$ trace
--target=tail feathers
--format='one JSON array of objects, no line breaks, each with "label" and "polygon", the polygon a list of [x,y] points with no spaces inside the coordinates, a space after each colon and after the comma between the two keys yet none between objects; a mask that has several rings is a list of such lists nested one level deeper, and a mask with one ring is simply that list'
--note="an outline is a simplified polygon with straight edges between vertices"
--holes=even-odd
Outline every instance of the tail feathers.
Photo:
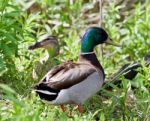
[{"label": "tail feathers", "polygon": [[46,84],[42,83],[37,85],[34,87],[35,92],[39,95],[40,98],[44,100],[51,101],[55,100],[57,98],[58,94],[60,91],[61,90],[57,90],[50,87]]},{"label": "tail feathers", "polygon": [[34,90],[38,93],[42,93],[48,95],[57,95],[57,93],[48,91],[46,90]]}]

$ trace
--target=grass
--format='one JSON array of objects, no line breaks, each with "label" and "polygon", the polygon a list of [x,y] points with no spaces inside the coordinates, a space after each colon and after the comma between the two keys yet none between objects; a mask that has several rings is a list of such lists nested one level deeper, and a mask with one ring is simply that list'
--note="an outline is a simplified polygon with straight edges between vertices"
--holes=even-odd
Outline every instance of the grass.
[{"label": "grass", "polygon": [[[101,53],[99,48],[96,48],[97,56],[104,68],[107,78],[114,73],[124,64],[136,61],[140,62],[143,66],[137,76],[132,80],[127,80],[122,76],[119,78],[122,80],[120,84],[116,85],[112,83],[108,84],[112,87],[112,90],[107,90],[104,86],[99,93],[87,101],[84,105],[85,112],[82,115],[77,112],[75,108],[67,105],[66,107],[68,111],[72,111],[73,118],[68,118],[66,114],[61,111],[58,106],[53,106],[42,102],[34,93],[31,88],[38,80],[34,81],[32,78],[32,71],[36,64],[43,56],[43,51],[39,50],[32,52],[27,50],[28,46],[35,42],[40,35],[47,33],[57,36],[60,44],[61,54],[56,58],[59,60],[67,60],[71,59],[75,61],[77,60],[80,49],[80,36],[82,36],[86,28],[90,26],[98,26],[99,20],[99,12],[98,3],[94,4],[92,1],[86,2],[79,0],[74,1],[72,5],[68,0],[59,1],[41,0],[36,2],[34,7],[26,7],[29,5],[27,2],[14,0],[3,0],[0,3],[0,75],[0,92],[3,93],[3,100],[0,100],[0,121],[28,121],[32,120],[39,121],[63,120],[87,121],[97,120],[106,121],[150,121],[150,71],[149,67],[145,67],[143,63],[143,58],[149,51],[150,42],[149,41],[150,36],[149,34],[150,26],[149,22],[150,18],[150,6],[149,1],[139,2],[136,1],[131,4],[125,2],[116,5],[115,1],[110,3],[104,2],[103,7],[103,22],[102,26],[108,31],[110,37],[117,43],[118,43],[124,46],[120,48],[104,45],[104,58],[101,57]],[[130,100],[128,94],[132,91],[137,100]]]}]

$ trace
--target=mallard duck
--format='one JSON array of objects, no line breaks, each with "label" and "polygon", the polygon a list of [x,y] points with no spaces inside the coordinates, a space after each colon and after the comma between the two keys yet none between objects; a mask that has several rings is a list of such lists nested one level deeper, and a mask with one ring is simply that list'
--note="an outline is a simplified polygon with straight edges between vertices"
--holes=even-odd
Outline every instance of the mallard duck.
[{"label": "mallard duck", "polygon": [[[108,79],[108,80],[104,82],[104,88],[107,90],[112,90],[113,88],[110,84],[109,86],[109,82],[113,83],[113,84],[118,86],[119,88],[120,86],[120,85],[122,81],[122,80],[118,78],[121,76],[122,76],[126,79],[130,81],[132,81],[134,78],[135,80],[135,78],[139,72],[138,68],[139,70],[139,68],[143,68],[142,64],[138,62],[133,62],[135,63],[129,63],[125,64],[114,74],[109,78]],[[128,87],[128,89],[126,93],[126,97],[125,104],[129,106],[135,104],[136,100],[136,97],[134,93],[133,89],[137,89],[138,88],[137,85],[131,84],[131,87]],[[145,54],[144,60],[144,64],[147,68],[148,67],[150,66],[150,54],[149,52],[146,56]]]},{"label": "mallard duck", "polygon": [[[113,83],[114,85],[118,85],[119,87],[119,83],[120,85],[122,80],[118,78],[121,76],[122,76],[126,79],[131,81],[132,80],[136,77],[139,72],[139,71],[138,69],[143,67],[141,63],[137,62],[133,62],[135,63],[128,63],[123,65],[119,70],[106,80],[105,79],[104,85],[105,89],[110,90],[112,89],[112,86],[108,85],[109,82]],[[144,64],[147,68],[148,67],[150,66],[150,53],[149,53],[145,55],[144,58]],[[132,89],[136,88],[138,88],[133,85],[131,85]]]},{"label": "mallard duck", "polygon": [[[142,68],[142,67],[141,63],[137,62],[133,62],[135,63],[128,63],[123,65],[116,73],[111,76],[113,77],[110,77],[110,81],[111,79],[115,85],[116,84],[122,80],[118,80],[118,76],[119,78],[122,74],[123,75],[125,79],[132,80],[134,79],[139,72],[140,71],[136,69],[141,68]],[[144,63],[146,67],[150,66],[150,54],[149,52],[146,56],[145,54],[144,61],[146,63]]]},{"label": "mallard duck", "polygon": [[34,50],[39,48],[43,48],[47,50],[48,54],[43,58],[40,60],[35,64],[35,69],[34,67],[33,72],[32,76],[34,80],[37,80],[44,76],[53,66],[57,64],[58,60],[54,58],[59,54],[59,46],[58,41],[55,36],[51,36],[47,34],[44,35],[42,35],[39,40],[28,48],[30,50]]},{"label": "mallard duck", "polygon": [[49,102],[52,104],[56,105],[60,105],[62,110],[65,111],[64,106],[64,104],[74,104],[78,105],[78,108],[79,112],[83,112],[83,108],[82,106],[85,101],[99,91],[104,81],[105,77],[104,71],[96,56],[94,51],[93,50],[96,45],[104,43],[113,44],[108,37],[108,35],[104,29],[97,27],[91,27],[89,28],[88,28],[82,39],[81,46],[81,53],[79,54],[79,58],[77,62],[68,61],[50,70],[43,78],[34,88],[35,92],[38,94],[41,99]]}]

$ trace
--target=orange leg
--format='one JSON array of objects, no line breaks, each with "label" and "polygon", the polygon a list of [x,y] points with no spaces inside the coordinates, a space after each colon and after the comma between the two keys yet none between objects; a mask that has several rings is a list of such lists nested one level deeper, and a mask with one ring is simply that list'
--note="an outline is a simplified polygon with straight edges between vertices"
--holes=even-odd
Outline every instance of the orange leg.
[{"label": "orange leg", "polygon": [[[64,104],[60,105],[61,110],[64,112],[66,111],[64,105],[62,105]],[[66,115],[70,118],[72,118],[72,112],[69,111],[70,112]]]},{"label": "orange leg", "polygon": [[83,113],[83,106],[82,105],[78,105],[78,111],[81,113]]},{"label": "orange leg", "polygon": [[64,105],[60,105],[61,110],[64,112],[65,112],[65,110]]}]

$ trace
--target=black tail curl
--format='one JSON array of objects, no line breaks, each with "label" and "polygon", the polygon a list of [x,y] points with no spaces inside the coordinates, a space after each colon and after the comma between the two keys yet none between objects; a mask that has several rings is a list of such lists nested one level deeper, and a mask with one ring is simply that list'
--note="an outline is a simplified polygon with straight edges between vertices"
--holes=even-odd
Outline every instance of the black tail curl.
[{"label": "black tail curl", "polygon": [[[57,90],[50,87],[46,84],[45,83],[41,83],[39,84],[34,86],[33,88],[37,94],[38,94],[41,99],[48,101],[52,101],[56,99],[58,95],[58,94],[60,91],[61,90]],[[53,94],[48,94],[44,92],[48,92]]]}]

